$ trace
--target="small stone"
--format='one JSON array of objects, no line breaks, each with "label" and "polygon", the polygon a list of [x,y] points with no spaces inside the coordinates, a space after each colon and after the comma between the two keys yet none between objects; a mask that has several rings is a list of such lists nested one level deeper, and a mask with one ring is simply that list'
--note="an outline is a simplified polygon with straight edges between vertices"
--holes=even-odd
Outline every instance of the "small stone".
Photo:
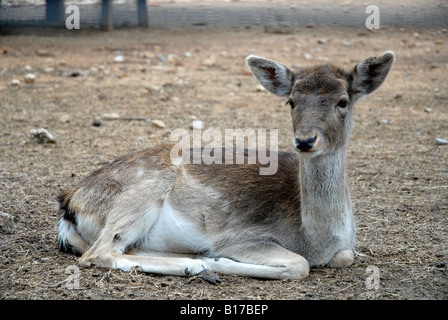
[{"label": "small stone", "polygon": [[27,73],[29,74],[26,74],[24,79],[25,83],[30,84],[35,82],[36,78],[37,77],[33,74],[31,73]]},{"label": "small stone", "polygon": [[309,28],[314,28],[317,26],[313,23],[311,22],[307,24],[306,27]]},{"label": "small stone", "polygon": [[316,41],[320,44],[326,44],[327,42],[327,38],[321,38]]},{"label": "small stone", "polygon": [[257,84],[256,87],[256,92],[265,92],[266,90],[261,84]]},{"label": "small stone", "polygon": [[305,52],[304,57],[306,60],[310,60],[312,57],[312,55],[308,53],[306,53]]},{"label": "small stone", "polygon": [[116,55],[113,60],[115,62],[119,62],[117,63],[124,62],[124,57],[121,55]]},{"label": "small stone", "polygon": [[402,93],[397,93],[394,95],[394,99],[396,99],[397,100],[402,98]]},{"label": "small stone", "polygon": [[199,130],[203,129],[204,127],[205,126],[203,121],[201,120],[196,120],[192,121],[190,125],[190,129]]},{"label": "small stone", "polygon": [[3,233],[11,233],[14,226],[14,217],[7,213],[0,211],[0,232]]},{"label": "small stone", "polygon": [[142,52],[142,56],[143,58],[154,59],[156,57],[155,53],[151,51],[147,51],[143,53]]},{"label": "small stone", "polygon": [[380,124],[387,124],[388,122],[388,120],[386,119],[381,119],[383,120],[379,120],[378,123],[378,124],[382,125]]},{"label": "small stone", "polygon": [[436,145],[448,145],[448,140],[440,138],[436,138],[436,142],[435,140]]},{"label": "small stone", "polygon": [[423,110],[427,113],[429,113],[433,110],[430,108],[426,108]]},{"label": "small stone", "polygon": [[154,126],[158,128],[165,128],[166,126],[164,122],[160,120],[154,119],[156,120],[152,120],[151,123]]},{"label": "small stone", "polygon": [[202,64],[203,66],[210,67],[216,66],[216,60],[215,56],[212,56],[207,59],[206,58]]},{"label": "small stone", "polygon": [[121,116],[117,113],[106,113],[101,116],[102,119],[107,120],[118,120],[120,117]]},{"label": "small stone", "polygon": [[41,129],[31,129],[30,132],[30,137],[40,144],[49,143],[56,143],[57,141],[57,139],[50,133],[45,129],[43,128],[39,128]]},{"label": "small stone", "polygon": [[21,81],[17,79],[13,79],[11,82],[11,85],[16,87],[20,85],[21,83]]},{"label": "small stone", "polygon": [[55,55],[45,50],[37,50],[36,52],[36,56],[37,55],[41,57],[51,57]]},{"label": "small stone", "polygon": [[32,69],[32,67],[30,65],[26,65],[25,68],[26,71],[31,71]]},{"label": "small stone", "polygon": [[351,46],[351,43],[347,41],[343,41],[342,44],[344,46]]},{"label": "small stone", "polygon": [[169,54],[166,59],[167,62],[172,63],[177,65],[182,63],[181,62],[177,55],[173,54]]},{"label": "small stone", "polygon": [[166,62],[167,60],[167,59],[164,55],[160,53],[161,54],[157,54],[156,58],[161,62]]},{"label": "small stone", "polygon": [[71,77],[77,77],[82,75],[82,71],[79,69],[75,69],[77,70],[71,70],[68,75]]},{"label": "small stone", "polygon": [[264,27],[264,31],[265,33],[278,34],[293,34],[294,32],[293,28],[291,26],[287,25],[270,25]]},{"label": "small stone", "polygon": [[59,118],[60,123],[61,122],[62,123],[66,123],[70,122],[70,116],[69,114],[65,114],[63,115]]},{"label": "small stone", "polygon": [[95,117],[95,118],[93,122],[93,126],[97,126],[97,127],[102,125],[101,117],[99,116]]}]

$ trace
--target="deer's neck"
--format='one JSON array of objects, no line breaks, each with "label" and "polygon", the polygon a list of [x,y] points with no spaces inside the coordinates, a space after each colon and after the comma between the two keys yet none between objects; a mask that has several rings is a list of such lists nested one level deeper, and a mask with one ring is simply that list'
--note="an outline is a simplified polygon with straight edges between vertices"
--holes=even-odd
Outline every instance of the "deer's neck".
[{"label": "deer's neck", "polygon": [[333,154],[320,156],[309,159],[303,157],[300,161],[300,179],[301,201],[301,208],[302,222],[304,227],[322,232],[329,229],[333,230],[339,227],[348,227],[347,224],[351,224],[352,209],[349,191],[346,180],[345,163],[345,149]]}]

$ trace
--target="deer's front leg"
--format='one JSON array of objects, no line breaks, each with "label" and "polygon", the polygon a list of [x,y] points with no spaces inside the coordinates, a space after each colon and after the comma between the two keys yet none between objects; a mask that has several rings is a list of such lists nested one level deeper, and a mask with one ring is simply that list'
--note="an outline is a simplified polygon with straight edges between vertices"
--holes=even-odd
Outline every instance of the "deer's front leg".
[{"label": "deer's front leg", "polygon": [[309,263],[305,258],[298,254],[292,252],[275,243],[268,244],[248,243],[242,244],[235,244],[225,249],[219,254],[220,258],[203,258],[215,273],[221,274],[270,279],[288,279],[299,280],[308,276],[309,272]]},{"label": "deer's front leg", "polygon": [[354,254],[352,249],[344,249],[336,253],[327,265],[332,268],[342,268],[350,266],[354,261]]}]

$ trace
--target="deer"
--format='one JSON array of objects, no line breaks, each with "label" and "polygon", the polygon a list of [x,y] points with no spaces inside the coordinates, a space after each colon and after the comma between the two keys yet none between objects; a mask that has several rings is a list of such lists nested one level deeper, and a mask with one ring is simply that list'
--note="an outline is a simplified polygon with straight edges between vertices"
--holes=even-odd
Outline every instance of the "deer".
[{"label": "deer", "polygon": [[356,102],[379,88],[387,77],[395,60],[394,51],[386,51],[381,55],[367,58],[348,70],[331,64],[291,69],[281,63],[254,55],[247,56],[246,63],[253,75],[268,92],[286,100],[291,110],[293,141],[292,151],[277,151],[278,169],[273,175],[259,175],[260,164],[188,164],[181,158],[172,159],[169,145],[160,145],[125,155],[93,172],[76,185],[58,195],[58,250],[80,256],[79,265],[88,267],[95,265],[99,267],[174,276],[198,276],[215,285],[221,281],[218,275],[231,275],[256,278],[301,280],[309,275],[310,267],[346,268],[354,263],[356,243],[356,225],[346,175],[346,153],[353,126],[353,109]]}]

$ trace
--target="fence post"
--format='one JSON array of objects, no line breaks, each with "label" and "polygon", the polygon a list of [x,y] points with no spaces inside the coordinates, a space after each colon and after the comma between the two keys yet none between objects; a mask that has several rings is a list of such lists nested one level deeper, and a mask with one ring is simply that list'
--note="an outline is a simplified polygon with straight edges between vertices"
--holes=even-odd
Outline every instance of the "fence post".
[{"label": "fence post", "polygon": [[138,20],[139,26],[146,27],[148,27],[148,20],[147,7],[146,0],[138,0],[137,4],[138,6]]},{"label": "fence post", "polygon": [[46,0],[46,22],[49,23],[56,24],[63,23],[65,14],[64,1],[65,0]]},{"label": "fence post", "polygon": [[111,31],[113,28],[113,5],[112,0],[102,0],[102,15],[101,26],[103,30]]},{"label": "fence post", "polygon": [[148,25],[148,9],[146,5],[146,0],[138,0],[137,3],[138,21],[138,25],[142,27],[147,27]]}]

